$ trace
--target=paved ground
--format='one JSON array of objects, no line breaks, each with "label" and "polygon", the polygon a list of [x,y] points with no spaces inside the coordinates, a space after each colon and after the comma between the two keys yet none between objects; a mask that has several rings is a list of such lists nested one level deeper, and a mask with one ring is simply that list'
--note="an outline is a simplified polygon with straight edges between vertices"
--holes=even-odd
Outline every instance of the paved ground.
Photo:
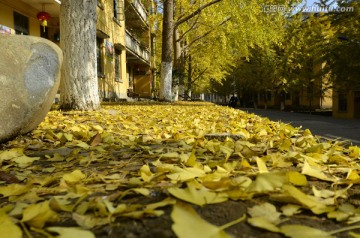
[{"label": "paved ground", "polygon": [[302,126],[303,129],[309,128],[313,134],[325,137],[331,139],[337,139],[350,141],[353,145],[360,145],[360,119],[342,119],[334,118],[329,116],[313,115],[305,113],[287,112],[280,111],[276,110],[255,109],[247,108],[241,108],[241,110],[256,114],[261,116],[266,117],[274,121],[281,121],[287,123],[291,123],[292,125],[297,127]]}]

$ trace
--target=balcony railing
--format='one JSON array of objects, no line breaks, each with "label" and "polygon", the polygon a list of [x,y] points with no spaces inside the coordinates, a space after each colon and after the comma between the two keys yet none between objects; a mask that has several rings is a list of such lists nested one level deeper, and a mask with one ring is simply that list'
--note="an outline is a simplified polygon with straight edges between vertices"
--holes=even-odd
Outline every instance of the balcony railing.
[{"label": "balcony railing", "polygon": [[126,30],[125,40],[125,44],[128,49],[129,49],[139,57],[146,61],[147,62],[149,62],[150,58],[149,55],[149,51],[140,45],[140,42],[127,31]]},{"label": "balcony railing", "polygon": [[133,6],[137,11],[141,17],[142,17],[143,21],[147,23],[148,18],[148,14],[147,11],[146,11],[144,6],[141,2],[141,0],[129,0]]}]

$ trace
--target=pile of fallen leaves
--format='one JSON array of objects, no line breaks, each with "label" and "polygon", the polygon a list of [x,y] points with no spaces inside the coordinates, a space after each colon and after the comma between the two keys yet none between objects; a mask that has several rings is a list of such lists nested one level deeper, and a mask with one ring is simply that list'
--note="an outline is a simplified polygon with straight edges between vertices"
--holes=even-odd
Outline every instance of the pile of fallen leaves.
[{"label": "pile of fallen leaves", "polygon": [[[114,223],[120,218],[137,219],[164,216],[164,208],[171,207],[172,231],[178,237],[232,237],[224,230],[235,224],[245,222],[255,227],[290,237],[330,237],[337,233],[346,232],[354,237],[360,237],[352,230],[360,228],[354,224],[360,222],[360,208],[349,197],[349,191],[355,191],[360,181],[359,170],[360,148],[355,146],[342,147],[341,142],[323,140],[312,135],[309,130],[305,130],[229,108],[206,103],[196,103],[158,104],[144,103],[140,104],[106,105],[99,112],[71,112],[51,111],[37,129],[4,145],[0,153],[1,170],[0,201],[0,234],[6,234],[6,238],[35,237],[87,238],[95,237],[96,229]],[[222,226],[216,226],[203,219],[194,208],[229,201],[245,201],[264,196],[266,201],[248,208],[246,213],[239,215],[238,219]],[[294,216],[309,213],[322,219],[331,219],[342,224],[345,228],[329,231],[287,222]]]}]

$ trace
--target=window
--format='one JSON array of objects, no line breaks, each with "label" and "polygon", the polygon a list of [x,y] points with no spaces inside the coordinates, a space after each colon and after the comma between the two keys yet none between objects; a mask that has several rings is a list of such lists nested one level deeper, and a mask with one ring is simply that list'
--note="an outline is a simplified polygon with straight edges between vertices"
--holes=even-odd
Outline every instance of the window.
[{"label": "window", "polygon": [[14,25],[15,33],[21,35],[29,35],[29,21],[28,17],[25,16],[19,13],[15,12],[13,13],[14,21]]},{"label": "window", "polygon": [[115,50],[115,80],[116,82],[120,82],[122,81],[121,78],[121,51],[119,50]]},{"label": "window", "polygon": [[96,51],[97,63],[97,67],[98,77],[103,78],[105,77],[103,69],[103,56],[102,51],[103,39],[97,37],[96,42]]},{"label": "window", "polygon": [[341,112],[346,112],[347,110],[347,95],[344,93],[339,93],[338,96],[338,111]]},{"label": "window", "polygon": [[113,3],[113,7],[114,17],[113,19],[119,24],[121,23],[119,22],[123,20],[123,2],[119,0],[114,0]]}]

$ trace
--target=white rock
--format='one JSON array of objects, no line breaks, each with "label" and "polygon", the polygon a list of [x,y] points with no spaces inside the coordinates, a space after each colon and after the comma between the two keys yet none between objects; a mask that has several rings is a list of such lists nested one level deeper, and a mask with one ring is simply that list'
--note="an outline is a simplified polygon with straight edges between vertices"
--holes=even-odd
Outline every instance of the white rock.
[{"label": "white rock", "polygon": [[22,134],[29,132],[37,127],[44,119],[51,107],[60,83],[60,71],[62,60],[62,53],[60,48],[55,44],[43,38],[37,37],[14,35],[0,35],[0,134],[0,143]]}]

